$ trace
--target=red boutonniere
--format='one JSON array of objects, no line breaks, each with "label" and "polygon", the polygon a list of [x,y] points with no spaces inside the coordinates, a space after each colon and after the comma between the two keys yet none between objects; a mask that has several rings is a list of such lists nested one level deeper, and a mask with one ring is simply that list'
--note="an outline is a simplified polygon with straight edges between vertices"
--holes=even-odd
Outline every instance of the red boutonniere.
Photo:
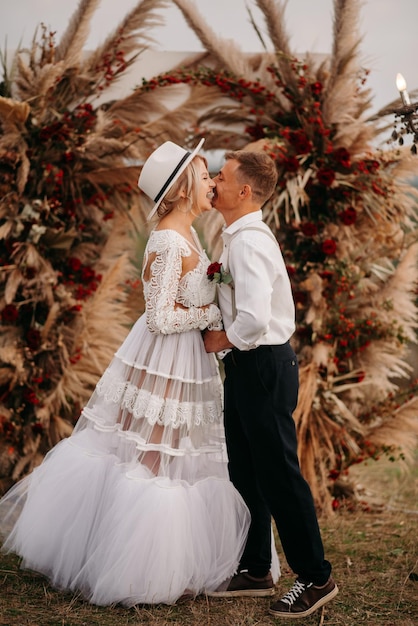
[{"label": "red boutonniere", "polygon": [[232,282],[232,276],[222,268],[222,263],[215,262],[211,263],[207,269],[207,275],[209,280],[217,283],[221,283],[228,284]]}]

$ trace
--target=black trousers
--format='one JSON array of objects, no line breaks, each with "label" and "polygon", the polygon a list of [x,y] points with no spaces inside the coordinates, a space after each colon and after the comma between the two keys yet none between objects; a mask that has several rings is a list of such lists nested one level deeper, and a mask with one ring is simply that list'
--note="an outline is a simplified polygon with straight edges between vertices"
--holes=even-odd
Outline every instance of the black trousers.
[{"label": "black trousers", "polygon": [[250,351],[233,350],[224,358],[225,372],[225,428],[231,480],[244,499],[250,511],[252,520],[244,553],[241,560],[240,569],[247,569],[251,575],[262,577],[271,569],[271,516],[275,522],[286,559],[295,574],[318,585],[323,585],[329,579],[331,564],[325,560],[323,546],[310,487],[301,474],[297,453],[296,431],[293,415],[297,402],[299,382],[298,366],[296,356],[290,344],[262,346]]}]

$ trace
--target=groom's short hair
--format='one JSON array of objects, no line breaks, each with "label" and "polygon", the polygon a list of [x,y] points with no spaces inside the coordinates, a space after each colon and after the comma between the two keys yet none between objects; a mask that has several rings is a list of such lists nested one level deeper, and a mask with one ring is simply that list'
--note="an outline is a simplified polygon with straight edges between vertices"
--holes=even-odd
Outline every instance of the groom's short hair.
[{"label": "groom's short hair", "polygon": [[225,154],[225,160],[234,159],[240,164],[236,171],[240,184],[250,184],[254,198],[259,201],[262,206],[273,194],[278,180],[278,173],[275,162],[269,155],[264,152],[259,152],[243,150],[230,151]]}]

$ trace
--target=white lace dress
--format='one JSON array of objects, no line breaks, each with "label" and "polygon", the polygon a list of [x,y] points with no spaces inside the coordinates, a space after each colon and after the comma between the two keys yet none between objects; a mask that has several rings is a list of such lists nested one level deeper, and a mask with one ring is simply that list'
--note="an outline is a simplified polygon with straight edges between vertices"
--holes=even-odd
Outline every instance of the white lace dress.
[{"label": "white lace dress", "polygon": [[215,356],[204,351],[201,329],[219,324],[220,316],[217,306],[198,308],[213,302],[215,286],[205,276],[209,260],[204,250],[194,250],[199,259],[196,268],[181,277],[182,258],[193,254],[192,247],[181,235],[169,229],[151,232],[144,258],[144,266],[152,258],[152,276],[144,285],[146,312],[136,323],[98,383],[71,436],[53,448],[40,466],[11,489],[0,502],[0,529],[5,539],[2,550],[14,552],[23,557],[22,566],[44,573],[56,587],[80,591],[90,602],[102,605],[120,603],[129,606],[139,603],[173,603],[187,590],[196,594],[217,588],[237,567],[249,526],[249,514],[244,502],[229,480],[222,422],[222,388]]}]

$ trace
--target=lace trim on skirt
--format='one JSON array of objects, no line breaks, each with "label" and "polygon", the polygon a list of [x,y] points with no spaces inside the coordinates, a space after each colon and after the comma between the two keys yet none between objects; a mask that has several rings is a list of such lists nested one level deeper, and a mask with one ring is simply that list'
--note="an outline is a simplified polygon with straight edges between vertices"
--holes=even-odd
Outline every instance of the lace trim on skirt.
[{"label": "lace trim on skirt", "polygon": [[96,394],[106,402],[119,405],[121,409],[125,409],[136,419],[144,418],[152,425],[157,424],[163,426],[170,425],[176,428],[184,424],[188,426],[213,423],[219,421],[222,414],[222,404],[219,392],[219,382],[217,377],[205,384],[205,394],[208,400],[198,399],[194,401],[183,401],[177,398],[163,397],[144,388],[140,388],[128,381],[122,379],[116,380],[112,377],[105,374],[96,386]]}]

